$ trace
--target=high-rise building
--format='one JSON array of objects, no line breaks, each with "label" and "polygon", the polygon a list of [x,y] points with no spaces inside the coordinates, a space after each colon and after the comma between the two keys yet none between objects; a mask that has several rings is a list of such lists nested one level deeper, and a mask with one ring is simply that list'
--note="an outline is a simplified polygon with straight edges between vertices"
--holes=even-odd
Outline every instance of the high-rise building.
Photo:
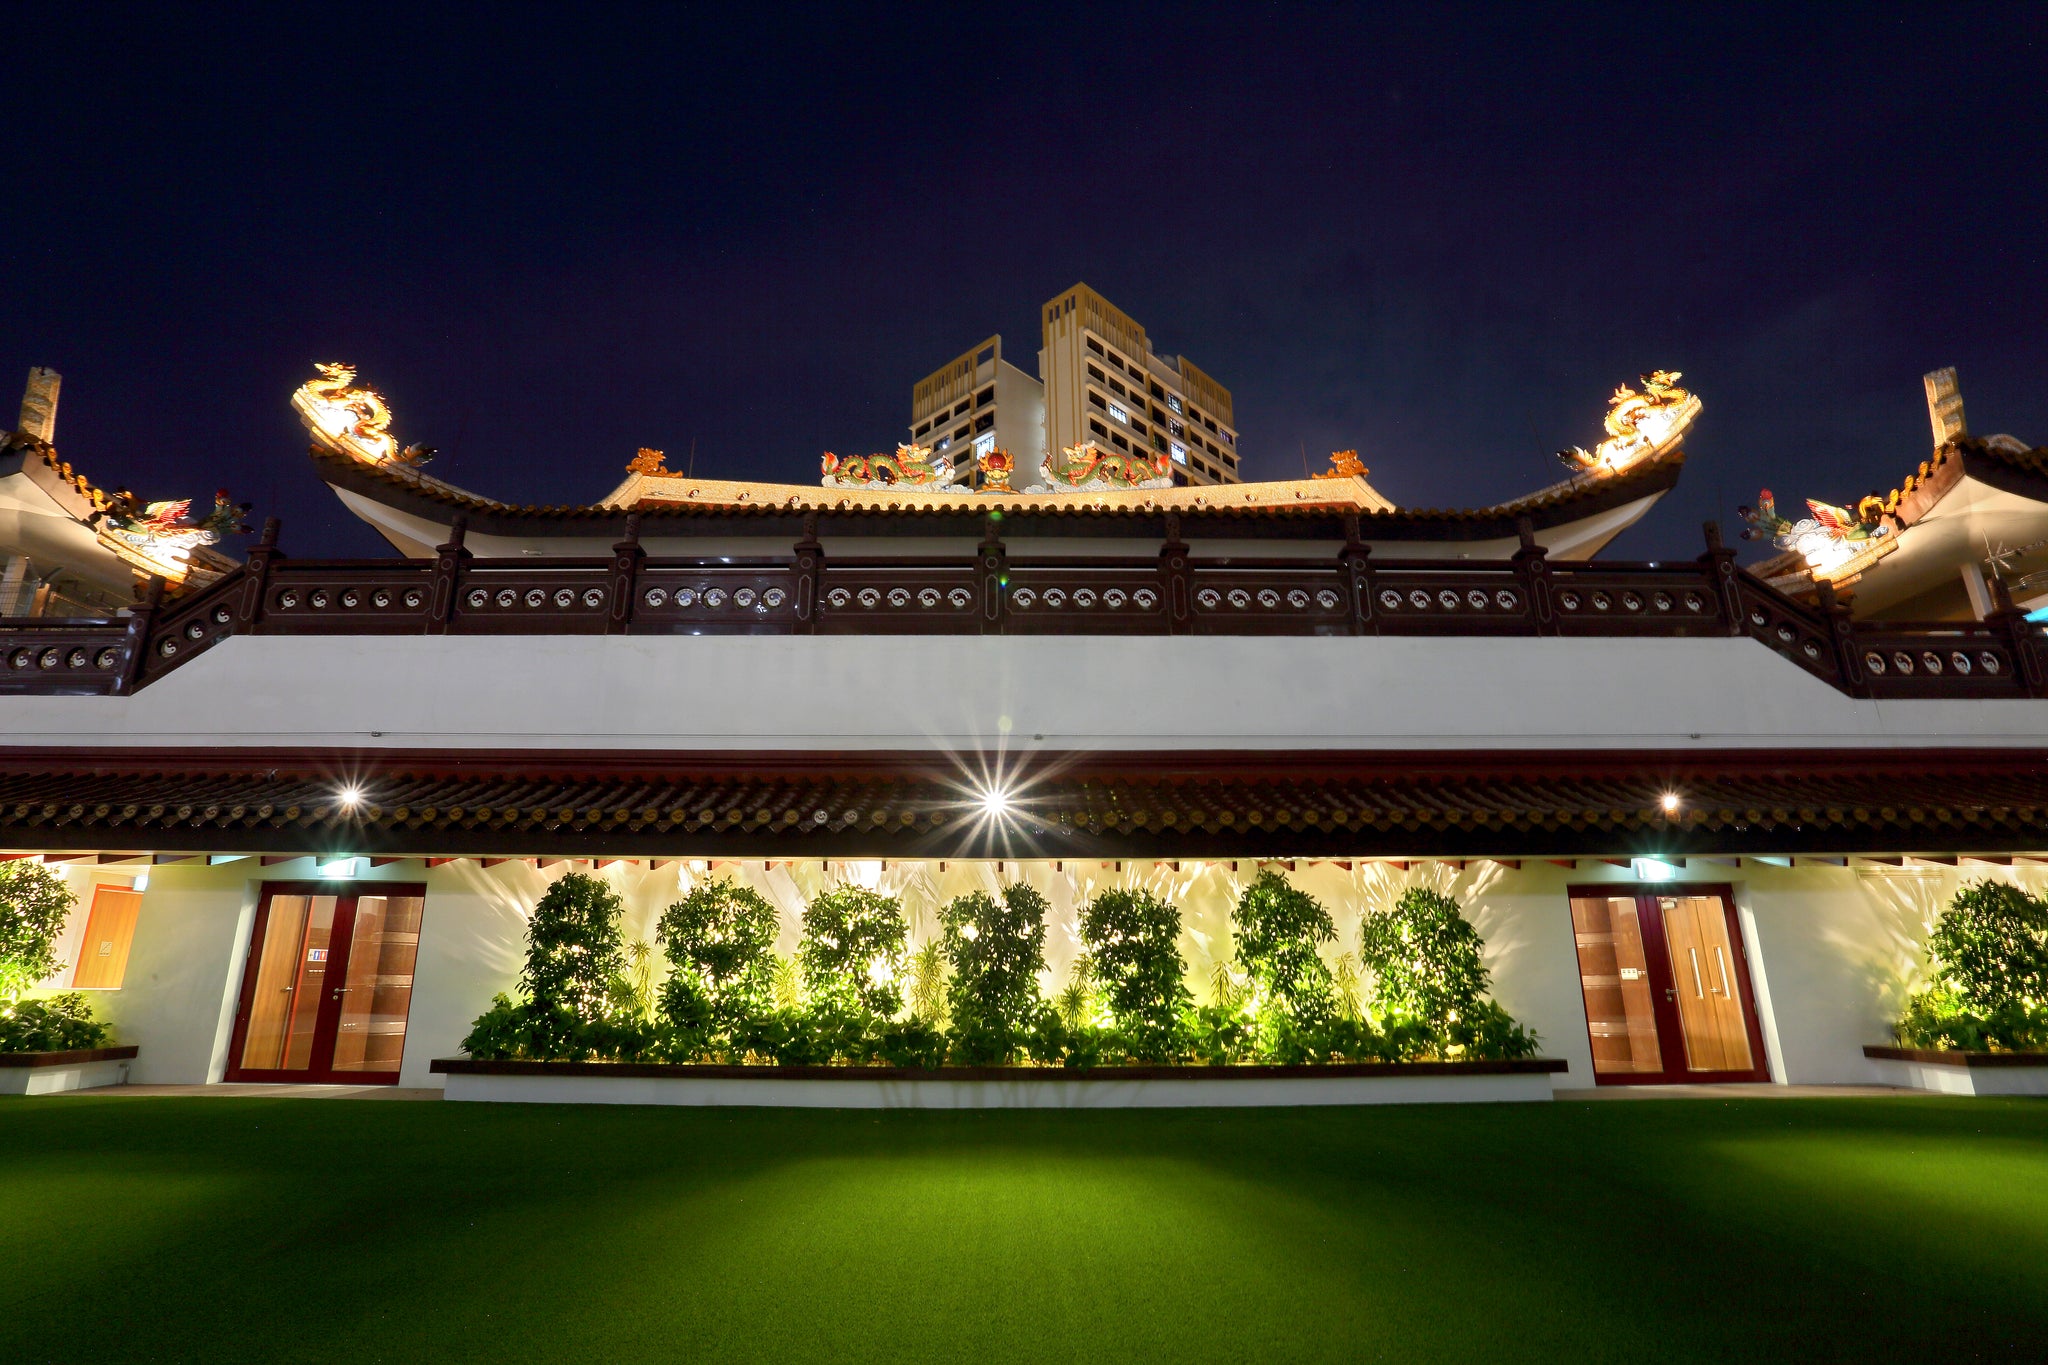
[{"label": "high-rise building", "polygon": [[1016,457],[1020,485],[1032,482],[1040,463],[1063,469],[1066,450],[1092,442],[1106,452],[1167,458],[1175,484],[1198,485],[1240,482],[1238,438],[1230,392],[1183,357],[1158,356],[1141,325],[1082,283],[1045,304],[1036,380],[1002,358],[1001,336],[992,337],[916,384],[909,439],[947,454],[963,475],[971,473],[976,455],[1001,447]]}]

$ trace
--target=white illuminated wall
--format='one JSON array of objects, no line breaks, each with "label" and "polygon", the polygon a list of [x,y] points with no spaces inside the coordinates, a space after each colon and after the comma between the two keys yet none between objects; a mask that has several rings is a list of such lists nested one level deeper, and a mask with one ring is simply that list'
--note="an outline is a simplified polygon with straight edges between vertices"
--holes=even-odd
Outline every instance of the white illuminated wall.
[{"label": "white illuminated wall", "polygon": [[[1927,926],[1963,882],[1988,876],[2048,889],[2048,868],[1777,867],[1745,861],[1739,869],[1694,864],[1678,880],[1732,884],[1744,930],[1774,1079],[1802,1083],[1864,1083],[1877,1078],[1859,1049],[1885,1041],[1919,965]],[[1228,911],[1256,864],[1202,863],[1052,863],[807,862],[615,867],[596,872],[623,895],[626,938],[651,942],[659,912],[703,875],[735,876],[766,895],[783,912],[778,954],[795,950],[804,899],[841,879],[903,897],[913,947],[938,935],[936,909],[955,895],[1022,877],[1044,893],[1052,906],[1044,984],[1048,996],[1065,984],[1078,947],[1077,908],[1096,891],[1114,885],[1145,886],[1181,905],[1190,988],[1206,1002],[1215,967],[1229,962]],[[94,994],[120,1040],[142,1047],[131,1077],[137,1082],[199,1083],[221,1078],[260,883],[312,877],[311,860],[263,868],[253,858],[220,865],[170,864],[151,871],[123,989]],[[1586,861],[1576,871],[1538,862],[1515,868],[1422,861],[1409,865],[1300,863],[1290,879],[1326,904],[1339,930],[1325,957],[1356,951],[1361,916],[1388,907],[1408,886],[1425,885],[1457,898],[1484,939],[1497,1000],[1571,1066],[1560,1088],[1593,1084],[1566,886],[1631,881],[1628,870]],[[504,863],[489,869],[467,859],[430,870],[409,860],[362,872],[362,880],[424,882],[428,889],[401,1084],[434,1087],[428,1061],[450,1055],[495,992],[513,992],[523,958],[525,917],[551,880],[583,864]],[[126,875],[71,871],[80,886],[101,875],[122,884]]]}]

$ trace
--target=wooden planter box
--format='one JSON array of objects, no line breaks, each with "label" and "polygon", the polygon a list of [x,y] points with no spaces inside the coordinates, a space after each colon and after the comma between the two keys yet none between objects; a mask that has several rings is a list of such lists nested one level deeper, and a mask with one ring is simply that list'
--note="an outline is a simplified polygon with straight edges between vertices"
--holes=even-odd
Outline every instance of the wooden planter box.
[{"label": "wooden planter box", "polygon": [[33,1095],[122,1084],[126,1082],[130,1063],[139,1053],[136,1045],[56,1052],[0,1053],[0,1094],[22,1094]]},{"label": "wooden planter box", "polygon": [[1293,1066],[1104,1066],[1085,1072],[1046,1067],[946,1067],[930,1070],[881,1067],[680,1065],[594,1062],[492,1061],[455,1058],[433,1060],[429,1070],[446,1077],[447,1100],[500,1102],[833,1108],[1054,1108],[1223,1107],[1549,1101],[1553,1075],[1567,1070],[1564,1060]]},{"label": "wooden planter box", "polygon": [[1873,1060],[1886,1083],[1956,1095],[2048,1095],[2048,1052],[1998,1053],[1903,1048],[1892,1046],[1865,1046],[1864,1055]]}]

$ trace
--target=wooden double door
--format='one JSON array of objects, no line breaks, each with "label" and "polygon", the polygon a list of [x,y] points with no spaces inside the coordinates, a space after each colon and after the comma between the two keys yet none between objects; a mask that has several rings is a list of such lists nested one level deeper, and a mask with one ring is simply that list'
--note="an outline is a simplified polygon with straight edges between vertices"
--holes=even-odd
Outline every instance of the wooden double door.
[{"label": "wooden double door", "polygon": [[1769,1080],[1769,1074],[1740,929],[1729,887],[1681,885],[1639,887],[1579,887],[1570,889],[1572,919],[1597,1084],[1661,1084]]},{"label": "wooden double door", "polygon": [[410,883],[266,883],[261,893],[245,968],[226,1078],[231,1081],[283,1081],[307,1083],[397,1084],[402,1058],[424,902],[424,886]]}]

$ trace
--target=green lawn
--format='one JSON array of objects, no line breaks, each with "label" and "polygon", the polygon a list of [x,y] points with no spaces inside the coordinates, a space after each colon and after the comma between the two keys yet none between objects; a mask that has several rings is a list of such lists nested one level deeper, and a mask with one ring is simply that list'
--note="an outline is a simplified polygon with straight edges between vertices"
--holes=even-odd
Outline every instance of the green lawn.
[{"label": "green lawn", "polygon": [[0,1101],[0,1361],[439,1359],[554,1362],[666,1360],[1413,1360],[2048,1359],[2048,1102],[1915,1099],[1681,1101],[1267,1111],[864,1113],[539,1107],[286,1100],[62,1097]]}]

